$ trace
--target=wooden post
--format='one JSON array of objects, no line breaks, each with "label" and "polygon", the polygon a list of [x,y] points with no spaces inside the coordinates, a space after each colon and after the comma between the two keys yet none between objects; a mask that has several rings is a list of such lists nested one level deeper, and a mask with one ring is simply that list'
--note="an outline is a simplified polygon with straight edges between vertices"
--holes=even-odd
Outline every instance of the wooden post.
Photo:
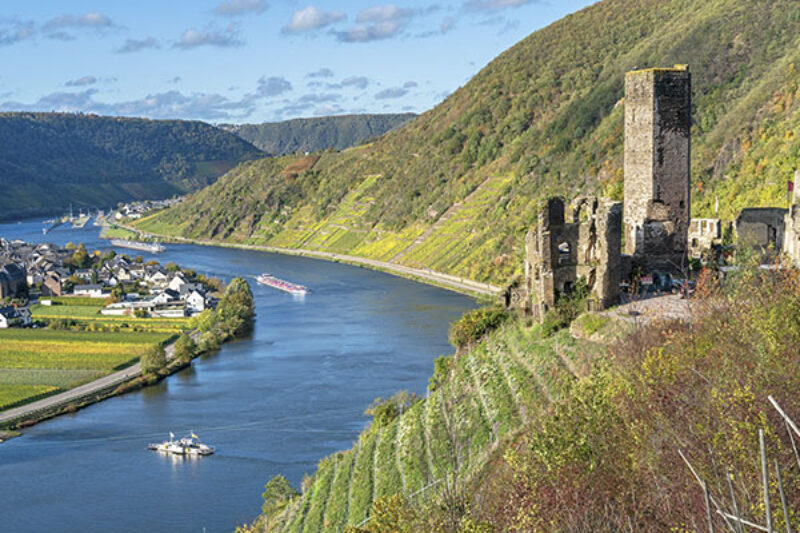
[{"label": "wooden post", "polygon": [[[715,506],[717,513],[721,515],[725,523],[732,533],[737,533],[730,521],[728,514],[724,512],[713,496],[714,495],[709,494],[709,501]],[[688,467],[699,484],[703,487],[704,486],[704,482],[699,476],[696,471],[681,450],[679,448],[678,453]]]},{"label": "wooden post", "polygon": [[734,513],[736,517],[736,522],[738,533],[744,533],[738,506],[733,487],[731,473],[729,468],[726,468],[726,477],[732,502]]},{"label": "wooden post", "polygon": [[763,495],[765,508],[767,529],[768,533],[773,533],[772,519],[771,514],[769,491],[768,468],[766,460],[766,453],[765,448],[764,433],[762,429],[759,429],[759,441],[761,461],[762,471]]},{"label": "wooden post", "polygon": [[707,485],[704,481],[702,485],[704,496],[706,510],[706,514],[707,522],[709,533],[714,533],[714,529],[712,517],[711,507],[709,493]]},{"label": "wooden post", "polygon": [[782,479],[779,463],[775,459],[774,464],[776,471],[782,506],[785,521],[786,533],[792,533],[789,510],[786,500]]}]

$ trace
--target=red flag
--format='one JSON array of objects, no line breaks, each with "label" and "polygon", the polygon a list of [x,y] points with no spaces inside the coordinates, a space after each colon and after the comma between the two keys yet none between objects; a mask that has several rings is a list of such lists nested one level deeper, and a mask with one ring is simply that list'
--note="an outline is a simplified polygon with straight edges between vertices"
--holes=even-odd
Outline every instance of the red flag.
[{"label": "red flag", "polygon": [[787,189],[789,193],[793,192],[794,188],[794,182],[792,181],[788,181],[787,185]]}]

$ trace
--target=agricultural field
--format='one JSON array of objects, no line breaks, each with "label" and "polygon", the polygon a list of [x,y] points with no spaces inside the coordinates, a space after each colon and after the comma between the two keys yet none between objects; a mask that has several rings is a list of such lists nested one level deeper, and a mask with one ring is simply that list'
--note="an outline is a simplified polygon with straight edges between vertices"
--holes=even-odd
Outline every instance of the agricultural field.
[{"label": "agricultural field", "polygon": [[138,318],[131,316],[107,316],[100,313],[103,306],[102,301],[87,299],[78,300],[74,305],[69,299],[63,298],[56,301],[57,305],[47,306],[38,304],[30,307],[32,319],[47,322],[58,320],[70,320],[90,328],[94,326],[98,329],[128,329],[138,331],[147,331],[161,333],[178,333],[185,330],[190,329],[190,318]]},{"label": "agricultural field", "polygon": [[167,343],[174,335],[169,333],[153,332],[103,332],[37,329],[10,329],[0,331],[0,409],[5,409],[33,401],[49,395],[70,389],[135,363],[146,348],[155,343]]}]

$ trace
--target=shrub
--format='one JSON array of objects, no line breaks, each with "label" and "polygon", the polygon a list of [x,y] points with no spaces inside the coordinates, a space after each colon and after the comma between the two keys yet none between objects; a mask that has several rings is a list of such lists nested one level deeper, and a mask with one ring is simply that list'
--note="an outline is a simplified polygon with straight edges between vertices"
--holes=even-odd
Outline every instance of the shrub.
[{"label": "shrub", "polygon": [[477,341],[487,333],[499,327],[509,316],[508,312],[504,309],[497,307],[488,307],[471,311],[465,314],[456,322],[451,326],[449,334],[449,340],[452,345],[459,349],[464,347]]},{"label": "shrub", "polygon": [[159,370],[163,369],[166,364],[166,354],[162,345],[158,344],[154,344],[149,347],[141,357],[141,362],[142,372],[146,374],[158,372]]}]

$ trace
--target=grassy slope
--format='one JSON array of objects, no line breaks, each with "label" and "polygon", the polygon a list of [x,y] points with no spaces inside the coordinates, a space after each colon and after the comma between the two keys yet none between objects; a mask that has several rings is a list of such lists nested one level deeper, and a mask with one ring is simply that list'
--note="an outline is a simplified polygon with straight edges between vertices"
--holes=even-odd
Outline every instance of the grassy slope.
[{"label": "grassy slope", "polygon": [[449,373],[431,391],[428,398],[417,402],[398,419],[382,427],[373,424],[363,432],[352,449],[322,459],[301,498],[293,503],[283,514],[272,518],[268,531],[340,531],[347,525],[357,525],[367,516],[375,499],[398,493],[411,495],[457,469],[462,486],[481,471],[488,456],[500,443],[514,436],[521,423],[547,410],[550,398],[555,397],[573,378],[569,368],[575,367],[578,342],[564,334],[545,340],[538,340],[531,330],[514,325],[498,333],[472,350],[451,359]]},{"label": "grassy slope", "polygon": [[710,215],[718,194],[723,217],[731,218],[742,205],[776,205],[782,202],[786,180],[800,161],[797,55],[800,7],[788,0],[718,0],[699,2],[688,0],[605,0],[535,33],[501,55],[439,106],[369,145],[340,152],[324,152],[310,169],[300,172],[284,172],[298,157],[245,163],[183,205],[140,223],[144,229],[188,236],[329,250],[432,268],[480,280],[502,282],[519,269],[524,233],[535,219],[537,201],[550,193],[571,195],[600,189],[612,196],[621,196],[623,73],[636,67],[690,63],[693,74],[695,112],[693,134],[693,206],[696,215]]},{"label": "grassy slope", "polygon": [[71,202],[75,207],[94,206],[104,207],[121,201],[162,197],[197,189],[210,183],[242,161],[263,155],[255,147],[232,134],[200,122],[169,120],[162,121],[56,113],[0,113],[0,188],[0,217],[7,218],[40,212],[50,212],[68,207]]}]

